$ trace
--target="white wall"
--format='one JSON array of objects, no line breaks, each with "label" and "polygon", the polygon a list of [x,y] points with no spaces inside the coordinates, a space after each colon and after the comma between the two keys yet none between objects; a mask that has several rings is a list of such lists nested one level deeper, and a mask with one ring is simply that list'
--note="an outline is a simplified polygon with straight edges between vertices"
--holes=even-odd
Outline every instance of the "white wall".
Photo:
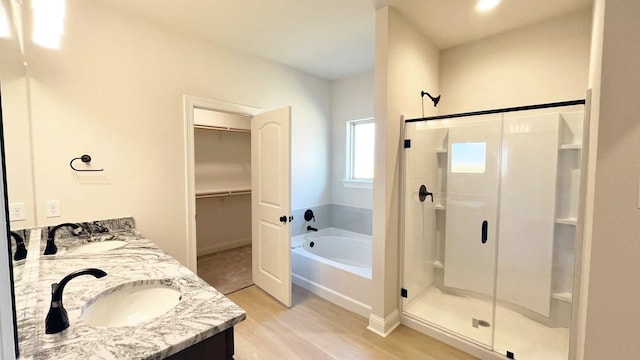
[{"label": "white wall", "polygon": [[591,10],[585,10],[577,13],[536,24],[442,51],[441,56],[440,88],[442,93],[442,98],[439,105],[440,114],[445,114],[560,101],[584,98],[587,85],[587,77],[589,69],[589,60],[591,25]]},{"label": "white wall", "polygon": [[[439,51],[414,27],[396,11],[392,8],[384,7],[376,11],[375,113],[376,137],[373,225],[373,293],[372,314],[369,325],[372,330],[385,333],[395,324],[394,311],[398,309],[398,240],[399,222],[398,213],[400,186],[399,153],[402,124],[401,115],[411,118],[422,116],[420,91],[424,90],[433,93],[439,93]],[[426,115],[436,115],[436,110],[432,107],[425,106]]]},{"label": "white wall", "polygon": [[[37,208],[43,208],[47,200],[60,199],[62,218],[47,218],[39,211],[38,225],[133,215],[140,231],[181,262],[186,263],[185,181],[182,96],[186,94],[269,109],[292,105],[292,208],[329,203],[330,82],[289,68],[158,27],[134,16],[116,12],[95,2],[68,0],[65,22],[66,31],[60,51],[48,50],[31,45],[27,48],[31,85],[34,156]],[[93,157],[92,167],[106,169],[101,173],[74,173],[69,167],[69,160],[86,153]]]},{"label": "white wall", "polygon": [[372,70],[364,73],[346,78],[333,81],[331,87],[332,98],[331,102],[332,110],[332,133],[331,144],[332,148],[331,203],[347,206],[372,209],[373,205],[373,189],[349,188],[344,186],[342,182],[346,177],[346,121],[374,117],[374,74]]},{"label": "white wall", "polygon": [[591,192],[593,204],[592,223],[585,226],[586,241],[590,241],[591,254],[588,277],[588,297],[586,307],[586,323],[584,359],[640,359],[640,346],[637,329],[640,311],[637,301],[640,297],[640,288],[636,285],[640,271],[638,235],[640,231],[640,211],[638,207],[638,183],[640,176],[640,158],[636,155],[640,149],[640,104],[638,100],[638,87],[640,83],[640,42],[637,37],[640,32],[640,3],[636,1],[596,1],[594,54],[592,84],[594,88],[594,102],[592,118],[597,126],[597,148],[591,148],[597,155],[593,187]]}]

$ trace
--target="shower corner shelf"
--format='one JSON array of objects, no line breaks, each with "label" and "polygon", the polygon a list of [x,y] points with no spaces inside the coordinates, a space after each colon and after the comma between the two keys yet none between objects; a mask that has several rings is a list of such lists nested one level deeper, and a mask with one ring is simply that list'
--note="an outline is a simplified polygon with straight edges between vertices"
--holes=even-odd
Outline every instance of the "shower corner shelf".
[{"label": "shower corner shelf", "polygon": [[568,292],[565,292],[561,293],[553,293],[551,297],[557,300],[569,303],[572,303],[572,294]]},{"label": "shower corner shelf", "polygon": [[435,150],[436,154],[445,154],[449,151],[447,149],[443,148],[438,148],[436,149]]},{"label": "shower corner shelf", "polygon": [[439,261],[438,262],[437,260],[433,262],[433,266],[435,269],[439,269],[443,270],[444,269],[444,265]]},{"label": "shower corner shelf", "polygon": [[577,219],[575,218],[559,218],[555,220],[556,225],[557,224],[569,225],[576,226],[577,224]]},{"label": "shower corner shelf", "polygon": [[443,211],[447,209],[446,208],[444,205],[441,204],[437,204],[434,206],[435,210],[439,210]]},{"label": "shower corner shelf", "polygon": [[582,148],[582,144],[561,144],[560,146],[560,150],[579,150]]}]

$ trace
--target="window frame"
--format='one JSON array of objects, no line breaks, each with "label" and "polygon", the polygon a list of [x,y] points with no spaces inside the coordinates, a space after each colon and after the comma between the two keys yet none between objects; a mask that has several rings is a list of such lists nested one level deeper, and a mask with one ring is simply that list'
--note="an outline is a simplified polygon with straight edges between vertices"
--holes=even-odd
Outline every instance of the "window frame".
[{"label": "window frame", "polygon": [[[346,121],[346,168],[345,179],[342,184],[346,187],[359,188],[372,188],[373,182],[373,178],[353,178],[354,166],[354,147],[355,127],[362,124],[367,124],[369,123],[374,124],[374,132],[375,128],[374,118],[370,117],[371,118],[366,118]],[[375,156],[374,158],[374,167],[375,165]],[[374,145],[375,143],[375,136],[374,138]]]}]

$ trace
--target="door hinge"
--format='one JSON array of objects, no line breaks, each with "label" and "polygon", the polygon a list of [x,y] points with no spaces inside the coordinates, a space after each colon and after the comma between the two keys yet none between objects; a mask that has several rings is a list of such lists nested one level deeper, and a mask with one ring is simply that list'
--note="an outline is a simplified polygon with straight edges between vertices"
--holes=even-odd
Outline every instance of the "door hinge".
[{"label": "door hinge", "polygon": [[411,140],[409,139],[405,139],[404,142],[404,146],[405,150],[407,148],[411,148]]},{"label": "door hinge", "polygon": [[401,297],[406,298],[408,297],[408,290],[404,288],[402,288],[400,293]]}]

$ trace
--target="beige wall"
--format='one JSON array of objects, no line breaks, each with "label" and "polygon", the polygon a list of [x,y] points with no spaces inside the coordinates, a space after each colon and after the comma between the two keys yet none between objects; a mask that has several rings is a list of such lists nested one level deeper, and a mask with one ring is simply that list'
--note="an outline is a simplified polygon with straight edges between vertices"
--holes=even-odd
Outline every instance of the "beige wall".
[{"label": "beige wall", "polygon": [[[8,203],[24,203],[26,216],[26,220],[16,221],[10,223],[12,230],[34,227],[36,219],[34,205],[30,131],[30,124],[28,111],[26,69],[24,65],[24,58],[17,38],[14,31],[14,38],[0,38],[0,84],[1,88],[4,140],[5,152],[7,156],[6,160],[8,199]],[[3,6],[9,6],[9,2],[3,2]],[[8,7],[6,12],[11,13]]]},{"label": "beige wall", "polygon": [[586,90],[589,60],[591,25],[591,10],[585,10],[578,13],[536,24],[442,51],[441,58],[440,88],[442,93],[442,98],[439,106],[440,114],[447,114],[577,99],[584,99]]},{"label": "beige wall", "polygon": [[[401,115],[409,118],[422,116],[420,92],[424,90],[434,93],[439,93],[439,51],[415,28],[393,9],[385,7],[376,11],[376,58],[375,83],[376,162],[374,188],[373,231],[373,299],[372,310],[373,316],[382,319],[388,318],[398,307],[398,213],[400,185],[399,180],[400,173],[399,164],[401,131],[402,127]],[[437,111],[432,107],[425,107],[426,115],[435,115]],[[377,329],[383,332],[389,329]]]},{"label": "beige wall", "polygon": [[586,330],[584,359],[640,359],[640,345],[637,328],[640,315],[638,304],[640,289],[636,284],[640,269],[638,236],[640,229],[638,202],[638,190],[640,174],[640,158],[636,155],[640,149],[640,103],[638,99],[640,52],[640,2],[610,0],[596,2],[597,7],[604,6],[603,11],[596,12],[596,25],[604,19],[601,72],[599,79],[593,79],[594,90],[601,80],[601,87],[594,94],[594,105],[599,99],[599,108],[594,106],[595,116],[599,123],[597,134],[597,157],[593,195],[593,222],[585,231],[591,234],[591,256],[588,278],[588,301],[586,305]]},{"label": "beige wall", "polygon": [[[69,0],[61,51],[48,50],[31,45],[27,48],[31,85],[36,201],[37,209],[43,209],[47,200],[60,200],[62,218],[45,218],[42,210],[38,214],[38,225],[126,216],[134,216],[141,232],[183,263],[187,261],[186,242],[185,148],[183,129],[183,94],[260,107],[265,110],[292,105],[293,110],[292,127],[292,164],[293,208],[328,203],[329,195],[330,82],[286,67],[157,27],[136,17],[116,12],[95,2]],[[86,153],[93,157],[92,167],[106,169],[100,173],[75,173],[69,167],[69,160]]]},{"label": "beige wall", "polygon": [[348,206],[371,209],[373,205],[373,189],[349,188],[344,186],[342,182],[346,177],[346,121],[374,117],[374,74],[372,70],[364,73],[338,80],[332,81],[332,138],[331,142],[332,150],[332,190],[331,203]]}]

